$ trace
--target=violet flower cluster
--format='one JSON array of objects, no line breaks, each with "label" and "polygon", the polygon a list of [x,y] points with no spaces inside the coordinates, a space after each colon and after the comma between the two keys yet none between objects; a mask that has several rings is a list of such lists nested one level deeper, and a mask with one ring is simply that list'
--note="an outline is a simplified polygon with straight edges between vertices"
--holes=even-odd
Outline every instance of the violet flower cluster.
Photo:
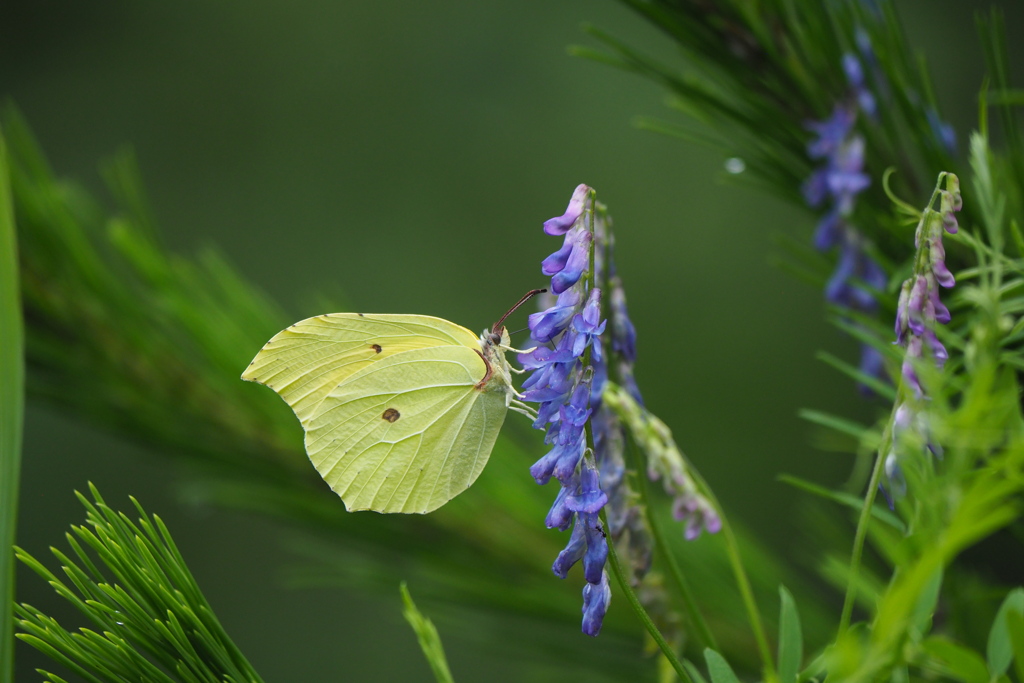
[{"label": "violet flower cluster", "polygon": [[568,544],[555,560],[551,570],[563,579],[573,565],[582,560],[584,579],[582,632],[592,636],[599,634],[611,595],[605,563],[608,555],[607,535],[598,515],[609,499],[601,487],[601,478],[595,458],[587,443],[586,424],[593,413],[592,396],[596,363],[602,363],[602,346],[598,338],[607,325],[601,318],[601,290],[594,285],[594,274],[591,267],[595,236],[591,229],[594,212],[593,191],[582,183],[576,188],[564,214],[544,222],[544,231],[551,236],[564,236],[562,247],[542,262],[542,273],[551,277],[551,293],[556,298],[546,310],[529,316],[529,330],[536,347],[518,357],[524,368],[532,373],[523,383],[523,400],[540,404],[534,427],[546,431],[545,442],[552,448],[530,468],[532,476],[542,485],[554,477],[562,486],[545,520],[547,528],[573,529]]},{"label": "violet flower cluster", "polygon": [[896,343],[906,349],[901,371],[904,385],[911,394],[910,400],[902,400],[895,412],[893,423],[892,448],[886,458],[885,471],[892,493],[902,496],[905,486],[898,460],[900,443],[912,429],[921,438],[930,452],[941,458],[942,450],[929,433],[927,415],[919,408],[927,397],[921,384],[917,369],[923,358],[929,357],[940,370],[948,359],[948,352],[935,333],[936,325],[950,323],[950,312],[940,299],[940,288],[954,287],[955,280],[945,263],[945,251],[942,240],[944,231],[954,235],[959,229],[955,213],[963,207],[957,175],[946,173],[946,188],[938,191],[940,206],[938,213],[929,207],[923,212],[915,233],[916,256],[913,274],[903,283],[899,298],[895,325]]},{"label": "violet flower cluster", "polygon": [[[861,60],[851,52],[843,56],[843,67],[849,83],[849,95],[836,105],[831,116],[826,120],[806,124],[816,137],[808,144],[807,151],[810,158],[824,162],[805,182],[802,189],[808,206],[826,209],[817,226],[814,238],[814,247],[823,252],[838,246],[839,256],[836,268],[826,285],[825,294],[827,300],[842,307],[873,314],[877,309],[877,302],[872,291],[884,289],[887,279],[885,271],[868,253],[866,240],[851,221],[858,195],[870,186],[870,178],[864,171],[865,140],[855,129],[858,113],[863,113],[871,119],[876,115],[876,100],[866,84]],[[871,376],[879,376],[883,370],[882,355],[868,344],[862,347],[861,370]],[[870,43],[865,43],[860,50],[870,62]]]},{"label": "violet flower cluster", "polygon": [[[636,359],[636,330],[629,317],[624,289],[615,267],[611,218],[586,184],[577,187],[564,214],[544,222],[545,233],[564,237],[562,246],[542,262],[542,273],[551,277],[550,291],[543,300],[544,310],[529,317],[529,328],[535,347],[518,358],[530,375],[522,384],[522,400],[540,403],[533,427],[544,430],[551,449],[531,467],[531,475],[542,485],[555,478],[561,487],[544,521],[548,528],[572,529],[568,543],[553,562],[552,571],[562,579],[577,562],[582,562],[585,585],[583,593],[583,633],[598,635],[611,597],[605,564],[611,542],[617,543],[630,584],[639,587],[650,569],[653,548],[647,518],[626,478],[624,451],[627,426],[646,457],[651,480],[661,479],[672,498],[675,518],[684,523],[686,538],[695,538],[704,528],[714,533],[721,525],[713,508],[699,493],[663,423],[646,413],[632,370]],[[655,608],[662,592],[652,589],[643,592]],[[607,529],[598,515],[603,508],[606,513]],[[587,425],[593,442],[588,448]]]}]

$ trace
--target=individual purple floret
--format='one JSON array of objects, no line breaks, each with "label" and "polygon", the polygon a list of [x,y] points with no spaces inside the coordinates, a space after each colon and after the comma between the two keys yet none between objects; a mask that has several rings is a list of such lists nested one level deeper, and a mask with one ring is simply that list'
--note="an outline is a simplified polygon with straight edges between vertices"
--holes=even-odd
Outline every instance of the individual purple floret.
[{"label": "individual purple floret", "polygon": [[611,596],[607,572],[603,572],[599,583],[588,583],[583,589],[583,616],[582,629],[585,634],[596,637],[600,632]]}]

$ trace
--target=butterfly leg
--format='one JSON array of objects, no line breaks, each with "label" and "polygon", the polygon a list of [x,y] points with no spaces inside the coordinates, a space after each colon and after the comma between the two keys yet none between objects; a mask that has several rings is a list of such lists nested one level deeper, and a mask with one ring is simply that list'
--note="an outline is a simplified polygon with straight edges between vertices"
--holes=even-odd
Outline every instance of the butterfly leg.
[{"label": "butterfly leg", "polygon": [[520,401],[513,399],[509,405],[509,409],[524,415],[525,415],[534,421],[537,417],[537,412],[531,407]]},{"label": "butterfly leg", "polygon": [[509,346],[501,346],[500,350],[504,352],[510,352],[518,354],[528,354],[534,351],[538,347],[532,347],[525,350],[521,350],[513,348]]}]

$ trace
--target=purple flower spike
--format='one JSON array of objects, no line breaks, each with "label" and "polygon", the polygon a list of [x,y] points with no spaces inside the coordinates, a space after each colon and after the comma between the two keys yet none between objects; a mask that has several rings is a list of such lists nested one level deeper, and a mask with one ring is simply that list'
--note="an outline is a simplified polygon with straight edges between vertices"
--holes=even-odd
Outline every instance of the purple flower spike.
[{"label": "purple flower spike", "polygon": [[590,188],[586,184],[581,184],[576,187],[565,212],[562,216],[552,218],[544,222],[543,229],[545,233],[556,236],[561,235],[568,231],[582,215]]},{"label": "purple flower spike", "polygon": [[[555,477],[562,485],[544,521],[547,527],[565,530],[572,526],[569,542],[553,562],[552,572],[563,579],[574,564],[581,561],[588,588],[584,592],[584,632],[593,635],[599,633],[610,595],[604,568],[609,550],[599,513],[615,497],[623,506],[621,453],[622,443],[621,427],[601,411],[601,396],[608,375],[601,336],[609,323],[602,319],[602,293],[594,284],[607,280],[615,282],[609,219],[595,201],[588,185],[578,185],[565,213],[544,223],[545,233],[565,236],[561,247],[542,262],[542,273],[551,276],[551,284],[545,310],[529,317],[530,336],[537,348],[518,357],[530,374],[521,386],[522,400],[540,403],[533,427],[546,431],[544,441],[552,448],[530,468],[531,475],[542,485]],[[588,425],[593,436],[594,452],[600,456],[587,455]],[[624,377],[631,371],[632,356],[618,371]],[[611,356],[622,365],[622,355]]]},{"label": "purple flower spike", "polygon": [[583,615],[582,630],[585,634],[596,637],[600,632],[611,596],[607,573],[603,572],[599,583],[588,583],[583,590]]},{"label": "purple flower spike", "polygon": [[[816,135],[807,145],[807,154],[812,159],[822,159],[821,163],[804,182],[801,189],[809,206],[824,209],[816,228],[813,240],[815,248],[824,252],[838,246],[840,252],[835,271],[826,284],[825,298],[834,304],[860,312],[872,313],[877,309],[876,290],[884,290],[887,280],[885,270],[869,256],[865,241],[851,221],[857,196],[870,186],[871,178],[865,171],[865,139],[856,131],[857,117],[862,113],[874,120],[877,108],[875,95],[868,87],[868,81],[885,86],[867,33],[859,29],[857,45],[863,60],[854,53],[847,53],[842,56],[841,66],[849,84],[847,95],[835,105],[829,118],[819,122],[810,122],[804,126]],[[867,361],[865,368],[881,374],[885,365],[865,348],[862,358]],[[866,287],[857,283],[858,278]]]},{"label": "purple flower spike", "polygon": [[949,229],[954,204],[959,205],[959,180],[954,174],[942,173],[939,179],[940,185],[945,178],[945,189],[940,191],[940,211],[927,206],[922,214],[915,236],[916,255],[913,275],[903,283],[896,323],[897,343],[906,347],[901,370],[904,386],[916,400],[905,400],[898,405],[892,422],[892,451],[887,455],[884,465],[887,485],[881,487],[892,509],[894,499],[906,494],[906,481],[898,460],[906,453],[905,432],[915,431],[925,445],[924,453],[940,458],[944,450],[930,433],[927,397],[916,370],[926,354],[940,371],[949,359],[949,352],[936,335],[936,324],[949,324],[951,318],[950,311],[939,298],[940,287],[951,287],[956,283],[945,263],[945,251],[942,241],[943,233]]}]

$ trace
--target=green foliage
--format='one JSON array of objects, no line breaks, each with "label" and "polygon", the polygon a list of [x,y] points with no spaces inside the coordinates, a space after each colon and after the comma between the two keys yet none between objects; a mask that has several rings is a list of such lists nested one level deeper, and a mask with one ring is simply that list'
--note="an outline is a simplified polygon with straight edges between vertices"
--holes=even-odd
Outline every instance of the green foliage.
[{"label": "green foliage", "polygon": [[0,134],[0,681],[6,683],[13,680],[13,666],[14,662],[12,625],[15,591],[15,573],[12,548],[14,543],[18,510],[24,390],[23,326],[20,302],[16,238],[5,140]]},{"label": "green foliage", "polygon": [[453,679],[448,666],[440,637],[434,624],[418,610],[412,599],[405,582],[399,586],[404,606],[403,614],[417,636],[421,648],[431,668],[438,683],[453,683]]},{"label": "green foliage", "polygon": [[783,585],[779,589],[781,605],[779,624],[778,667],[779,680],[785,683],[789,683],[796,680],[803,656],[803,640],[798,611],[793,596]]},{"label": "green foliage", "polygon": [[[59,595],[78,608],[98,630],[83,627],[76,632],[67,631],[54,619],[25,604],[17,606],[20,630],[18,637],[90,681],[111,683],[224,681],[234,683],[262,681],[224,631],[188,569],[161,518],[149,516],[133,498],[139,518],[136,522],[108,507],[95,487],[89,486],[93,501],[77,493],[87,511],[86,526],[73,526],[67,537],[72,553],[52,550],[69,582],[63,581],[32,556],[18,549],[18,558],[49,583]],[[62,680],[51,672],[40,672],[50,681]]]},{"label": "green foliage", "polygon": [[709,648],[704,653],[706,663],[712,683],[740,683],[740,681],[726,660],[717,652]]},{"label": "green foliage", "polygon": [[1015,650],[1011,645],[1011,637],[1008,618],[1011,613],[1024,614],[1024,589],[1018,588],[1009,593],[998,609],[990,631],[987,643],[986,655],[988,670],[994,678],[1006,673],[1015,654]]}]

